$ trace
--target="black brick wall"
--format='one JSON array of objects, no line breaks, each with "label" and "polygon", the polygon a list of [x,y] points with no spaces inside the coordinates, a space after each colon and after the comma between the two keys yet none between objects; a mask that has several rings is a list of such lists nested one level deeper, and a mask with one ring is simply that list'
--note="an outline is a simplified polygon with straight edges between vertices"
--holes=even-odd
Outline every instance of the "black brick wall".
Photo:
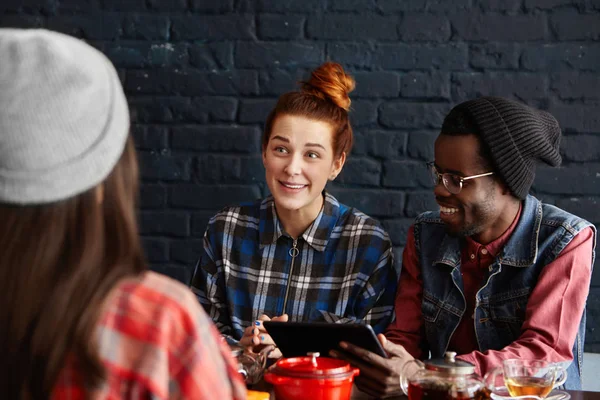
[{"label": "black brick wall", "polygon": [[[551,111],[559,119],[565,134],[562,149],[564,164],[561,169],[540,168],[534,187],[535,195],[600,225],[600,0],[122,0],[1,0],[0,5],[0,27],[47,27],[86,39],[109,56],[119,69],[129,100],[142,170],[141,229],[151,267],[183,281],[188,281],[208,218],[223,206],[262,197],[266,192],[260,155],[261,124],[279,94],[295,88],[295,82],[328,58],[340,62],[356,75],[357,88],[353,96],[352,120],[356,131],[356,146],[341,177],[330,189],[339,199],[381,219],[390,233],[400,255],[408,226],[417,213],[435,206],[423,162],[432,158],[432,144],[444,116],[453,104],[482,94],[508,96]],[[587,351],[600,352],[600,273],[596,267],[588,307]]]}]

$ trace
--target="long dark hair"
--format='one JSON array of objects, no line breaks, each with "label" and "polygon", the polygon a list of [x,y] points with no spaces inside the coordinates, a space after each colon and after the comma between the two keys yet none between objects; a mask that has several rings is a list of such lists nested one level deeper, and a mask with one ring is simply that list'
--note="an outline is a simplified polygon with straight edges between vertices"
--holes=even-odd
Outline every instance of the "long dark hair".
[{"label": "long dark hair", "polygon": [[[92,388],[103,381],[105,373],[99,357],[95,334],[96,326],[104,301],[113,287],[123,278],[139,274],[145,267],[138,234],[135,210],[138,182],[138,169],[133,141],[129,138],[119,162],[102,184],[72,198],[50,204],[27,206],[0,205],[0,339],[0,393],[3,398],[18,399],[48,399],[68,357],[73,357],[86,386]],[[102,190],[103,196],[99,197],[98,190]]]}]

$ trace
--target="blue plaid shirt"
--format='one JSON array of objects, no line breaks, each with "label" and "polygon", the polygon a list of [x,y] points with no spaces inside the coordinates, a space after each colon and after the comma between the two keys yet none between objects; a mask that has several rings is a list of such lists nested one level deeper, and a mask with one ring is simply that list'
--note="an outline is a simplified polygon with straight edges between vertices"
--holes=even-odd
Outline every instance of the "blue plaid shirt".
[{"label": "blue plaid shirt", "polygon": [[192,281],[192,288],[207,312],[216,324],[221,333],[238,340],[242,337],[244,329],[249,326],[262,314],[272,317],[288,313],[290,321],[366,322],[378,333],[382,332],[391,321],[397,281],[393,257],[392,245],[388,235],[377,221],[354,209],[341,204],[331,195],[324,191],[324,205],[312,225],[295,241],[283,229],[277,217],[273,196],[246,205],[226,208],[211,219],[204,237],[204,247]]}]

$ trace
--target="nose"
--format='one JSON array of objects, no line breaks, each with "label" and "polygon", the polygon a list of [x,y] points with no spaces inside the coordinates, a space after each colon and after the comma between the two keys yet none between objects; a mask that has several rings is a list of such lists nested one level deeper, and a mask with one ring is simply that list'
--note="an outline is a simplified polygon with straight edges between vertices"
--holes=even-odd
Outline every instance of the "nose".
[{"label": "nose", "polygon": [[290,176],[299,175],[302,170],[302,161],[300,157],[296,155],[294,155],[287,160],[289,160],[284,169],[284,172]]}]

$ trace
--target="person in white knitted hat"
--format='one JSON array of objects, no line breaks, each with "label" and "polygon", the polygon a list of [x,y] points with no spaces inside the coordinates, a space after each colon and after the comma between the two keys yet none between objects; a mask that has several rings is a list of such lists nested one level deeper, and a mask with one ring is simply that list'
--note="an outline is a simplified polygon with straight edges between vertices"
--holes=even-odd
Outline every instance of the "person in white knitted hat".
[{"label": "person in white knitted hat", "polygon": [[2,398],[17,399],[101,399],[194,398],[245,399],[246,390],[228,349],[190,291],[184,286],[166,277],[146,271],[136,225],[135,208],[138,174],[135,152],[129,133],[129,117],[127,104],[116,70],[104,55],[78,39],[45,30],[0,29],[0,249],[0,392]]}]

